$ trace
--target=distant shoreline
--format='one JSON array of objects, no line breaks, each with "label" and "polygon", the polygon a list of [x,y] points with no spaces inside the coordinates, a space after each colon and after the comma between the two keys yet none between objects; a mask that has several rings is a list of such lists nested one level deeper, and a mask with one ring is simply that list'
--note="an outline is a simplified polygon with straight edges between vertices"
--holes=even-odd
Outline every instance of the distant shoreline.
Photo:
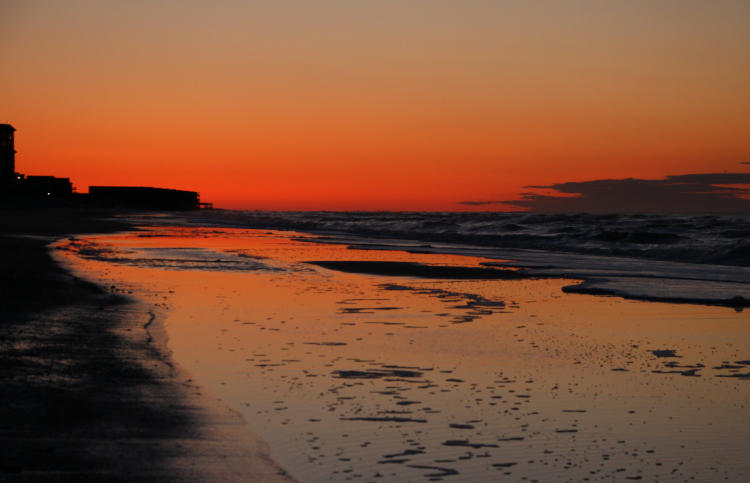
[{"label": "distant shoreline", "polygon": [[78,208],[51,208],[28,210],[0,210],[0,302],[4,310],[0,330],[0,355],[2,390],[0,397],[0,440],[6,449],[0,469],[0,479],[7,481],[29,481],[67,478],[76,480],[131,479],[150,481],[244,481],[252,478],[267,481],[292,481],[269,456],[267,445],[251,435],[243,419],[213,401],[170,360],[167,348],[157,342],[167,340],[154,312],[145,306],[68,273],[49,253],[48,244],[65,236],[86,233],[110,233],[134,228],[129,224],[102,217],[117,214],[113,212],[88,213]]}]

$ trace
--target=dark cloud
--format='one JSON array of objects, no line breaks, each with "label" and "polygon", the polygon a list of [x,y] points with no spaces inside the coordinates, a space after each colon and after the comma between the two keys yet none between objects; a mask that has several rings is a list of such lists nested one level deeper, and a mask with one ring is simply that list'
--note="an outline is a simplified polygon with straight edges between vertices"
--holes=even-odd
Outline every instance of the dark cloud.
[{"label": "dark cloud", "polygon": [[697,213],[705,212],[750,213],[750,198],[750,189],[739,185],[750,185],[750,173],[705,173],[668,176],[662,179],[650,180],[629,178],[625,179],[609,179],[530,186],[525,187],[534,190],[551,190],[557,193],[547,194],[530,191],[521,193],[520,199],[499,201],[464,201],[459,204],[473,206],[502,205],[534,211],[550,212],[632,212]]}]

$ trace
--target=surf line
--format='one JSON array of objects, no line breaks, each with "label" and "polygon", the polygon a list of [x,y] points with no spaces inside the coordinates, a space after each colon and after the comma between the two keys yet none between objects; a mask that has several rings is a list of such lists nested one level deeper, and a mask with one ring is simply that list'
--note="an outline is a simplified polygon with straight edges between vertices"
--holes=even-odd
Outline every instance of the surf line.
[{"label": "surf line", "polygon": [[156,359],[162,362],[169,367],[171,373],[175,368],[173,363],[168,355],[164,354],[158,347],[154,345],[154,338],[151,332],[150,328],[153,324],[156,319],[156,314],[151,310],[148,311],[149,318],[147,322],[143,325],[144,330],[146,334],[146,345],[159,356]]}]

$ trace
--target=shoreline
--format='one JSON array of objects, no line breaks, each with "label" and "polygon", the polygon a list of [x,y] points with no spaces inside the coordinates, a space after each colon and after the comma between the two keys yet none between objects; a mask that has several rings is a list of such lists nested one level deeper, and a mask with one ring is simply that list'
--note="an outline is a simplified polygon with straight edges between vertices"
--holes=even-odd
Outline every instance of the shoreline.
[{"label": "shoreline", "polygon": [[51,242],[79,233],[114,232],[132,228],[126,224],[92,218],[70,210],[51,210],[43,212],[2,212],[7,221],[0,233],[3,322],[0,326],[0,363],[4,369],[0,378],[4,389],[0,398],[0,437],[6,450],[0,470],[3,481],[46,481],[64,478],[79,481],[124,480],[165,481],[294,481],[270,456],[268,445],[252,433],[242,417],[204,392],[172,358],[166,345],[167,335],[158,313],[140,302],[105,289],[73,274],[51,254]]},{"label": "shoreline", "polygon": [[[743,382],[748,353],[742,316],[724,309],[629,302],[610,297],[566,296],[559,292],[568,280],[519,280],[483,282],[486,272],[462,271],[478,279],[450,280],[391,276],[412,270],[418,262],[442,271],[474,266],[482,260],[422,254],[351,252],[347,246],[300,244],[295,233],[254,230],[221,230],[214,227],[156,228],[152,233],[95,237],[66,247],[83,255],[82,267],[92,278],[134,290],[142,299],[171,307],[166,320],[175,357],[264,436],[285,468],[312,481],[366,474],[387,481],[417,480],[439,474],[427,467],[439,466],[463,479],[490,480],[497,468],[531,480],[580,479],[591,474],[649,478],[697,476],[699,480],[719,479],[718,466],[735,478],[747,474],[747,465],[731,455],[742,451],[744,438]],[[565,462],[558,455],[577,448],[575,438],[594,443]],[[327,260],[330,268],[309,267],[308,260]],[[617,447],[600,438],[605,432],[618,439]],[[683,468],[669,465],[682,459],[692,461]],[[164,266],[174,269],[161,276]]]},{"label": "shoreline", "polygon": [[[371,245],[361,240],[355,242],[347,238],[336,239],[329,236],[323,243],[343,245],[350,249],[402,251],[406,253],[440,255],[457,255],[489,259],[476,267],[458,269],[447,267],[434,268],[427,265],[348,261],[324,262],[310,261],[306,263],[337,271],[378,275],[397,275],[433,278],[442,273],[456,279],[567,279],[579,281],[563,288],[561,292],[613,297],[636,301],[725,307],[740,311],[750,307],[750,269],[743,266],[715,265],[677,262],[535,250],[499,248],[492,250],[482,247],[453,245],[440,247],[424,246],[415,249],[408,246],[416,240],[393,240],[393,245]],[[319,240],[299,237],[300,241],[320,242]]]}]

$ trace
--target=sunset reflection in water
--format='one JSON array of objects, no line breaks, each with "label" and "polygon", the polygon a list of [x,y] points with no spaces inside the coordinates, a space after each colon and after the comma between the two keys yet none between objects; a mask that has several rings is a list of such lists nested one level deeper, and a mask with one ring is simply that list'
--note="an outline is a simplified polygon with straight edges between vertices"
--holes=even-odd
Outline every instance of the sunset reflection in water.
[{"label": "sunset reflection in water", "polygon": [[78,274],[132,294],[165,323],[173,356],[208,391],[242,414],[252,429],[270,443],[274,458],[300,480],[400,481],[458,477],[482,482],[503,475],[518,480],[642,478],[709,480],[748,474],[750,465],[744,457],[750,420],[747,416],[750,388],[738,375],[750,370],[750,345],[746,314],[725,308],[633,302],[610,297],[564,294],[560,288],[577,282],[561,279],[485,280],[442,280],[341,273],[303,263],[307,261],[340,260],[396,261],[449,266],[480,266],[481,258],[384,250],[352,250],[344,245],[317,243],[308,235],[240,229],[154,227],[147,231],[88,237],[60,244],[60,255]]}]

